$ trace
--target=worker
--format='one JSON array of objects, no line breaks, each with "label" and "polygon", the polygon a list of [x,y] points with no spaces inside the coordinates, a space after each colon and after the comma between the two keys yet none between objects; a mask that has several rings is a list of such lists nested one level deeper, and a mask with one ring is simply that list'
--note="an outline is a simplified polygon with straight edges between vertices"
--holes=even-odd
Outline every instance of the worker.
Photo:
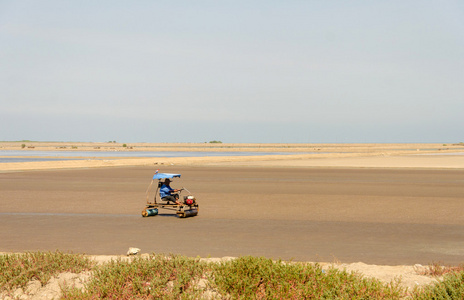
[{"label": "worker", "polygon": [[162,201],[173,202],[178,205],[182,204],[178,201],[179,197],[179,193],[178,195],[177,193],[183,190],[181,189],[172,189],[170,186],[171,179],[166,178],[163,184],[160,189],[160,196]]}]

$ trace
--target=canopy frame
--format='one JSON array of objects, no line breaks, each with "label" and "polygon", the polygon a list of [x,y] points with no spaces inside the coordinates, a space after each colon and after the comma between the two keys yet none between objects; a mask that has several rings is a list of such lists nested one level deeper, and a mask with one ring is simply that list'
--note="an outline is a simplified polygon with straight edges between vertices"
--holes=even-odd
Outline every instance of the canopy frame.
[{"label": "canopy frame", "polygon": [[150,204],[149,199],[149,192],[152,185],[155,180],[157,180],[159,181],[157,185],[157,187],[154,198],[154,203],[157,204],[156,198],[157,200],[158,193],[160,186],[161,180],[164,179],[180,178],[181,176],[181,174],[166,173],[160,173],[156,172],[153,177],[152,180],[149,185],[146,192],[147,204]]}]

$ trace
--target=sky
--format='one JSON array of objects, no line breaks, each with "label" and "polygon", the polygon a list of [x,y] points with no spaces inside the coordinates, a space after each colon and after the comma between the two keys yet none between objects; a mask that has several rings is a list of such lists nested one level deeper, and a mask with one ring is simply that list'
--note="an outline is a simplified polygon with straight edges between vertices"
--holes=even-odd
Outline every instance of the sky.
[{"label": "sky", "polygon": [[291,0],[177,1],[138,0],[132,1],[0,0],[0,141],[34,140],[39,141],[119,142],[124,143],[147,142],[156,143],[221,141],[225,143],[445,143],[464,142],[464,0],[339,1]]}]

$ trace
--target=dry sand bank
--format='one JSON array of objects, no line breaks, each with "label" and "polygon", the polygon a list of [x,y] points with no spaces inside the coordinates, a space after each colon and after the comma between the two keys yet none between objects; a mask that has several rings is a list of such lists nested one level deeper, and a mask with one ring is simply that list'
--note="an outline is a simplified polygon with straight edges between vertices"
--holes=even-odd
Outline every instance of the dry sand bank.
[{"label": "dry sand bank", "polygon": [[30,162],[0,163],[0,172],[5,171],[16,171],[58,169],[90,168],[132,166],[150,166],[160,168],[167,166],[223,166],[238,167],[242,166],[271,167],[331,167],[354,168],[418,168],[441,169],[464,169],[464,155],[456,155],[438,156],[428,155],[416,156],[412,155],[404,156],[395,156],[363,155],[357,154],[351,155],[335,155],[324,155],[324,157],[312,155],[282,155],[248,156],[192,157],[148,158],[114,158],[49,161]]},{"label": "dry sand bank", "polygon": [[447,145],[439,144],[208,144],[195,144],[191,143],[177,144],[148,144],[144,143],[127,145],[110,143],[27,143],[26,148],[21,149],[22,142],[2,142],[0,146],[0,150],[22,150],[27,156],[27,151],[33,150],[46,151],[121,151],[135,153],[141,151],[165,151],[172,152],[177,151],[200,152],[240,152],[293,153],[286,155],[239,156],[171,157],[134,157],[130,158],[112,157],[82,158],[78,160],[44,161],[36,162],[0,163],[0,171],[10,171],[52,169],[85,168],[120,166],[162,166],[175,165],[184,166],[201,165],[279,167],[342,167],[365,168],[444,168],[455,169],[464,168],[464,144],[451,144]]}]

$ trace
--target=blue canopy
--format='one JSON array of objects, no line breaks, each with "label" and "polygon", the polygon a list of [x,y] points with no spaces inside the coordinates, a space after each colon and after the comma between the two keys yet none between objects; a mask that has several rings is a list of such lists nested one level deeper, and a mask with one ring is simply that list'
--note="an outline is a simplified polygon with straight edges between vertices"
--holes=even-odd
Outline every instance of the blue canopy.
[{"label": "blue canopy", "polygon": [[168,178],[170,179],[176,177],[180,178],[181,176],[181,174],[162,173],[158,173],[153,176],[153,180],[158,179],[158,180]]}]

